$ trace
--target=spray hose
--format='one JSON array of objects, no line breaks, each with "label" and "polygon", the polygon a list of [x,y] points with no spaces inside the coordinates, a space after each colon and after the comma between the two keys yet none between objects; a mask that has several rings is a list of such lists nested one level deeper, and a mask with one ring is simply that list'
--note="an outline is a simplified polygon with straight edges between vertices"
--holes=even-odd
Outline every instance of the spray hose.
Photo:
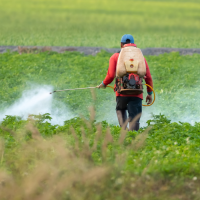
[{"label": "spray hose", "polygon": [[[87,87],[85,88],[77,88],[71,89],[57,90],[50,93],[51,94],[55,92],[68,91],[78,90],[89,89],[93,89],[98,87]],[[155,98],[155,92],[153,88],[149,85],[147,84],[143,84],[146,85],[148,88],[149,86],[152,90],[154,95],[154,98],[151,104],[145,105],[142,104],[142,106],[151,106],[155,101],[156,96]],[[106,87],[108,87],[114,89],[114,87],[112,86],[107,85]]]}]

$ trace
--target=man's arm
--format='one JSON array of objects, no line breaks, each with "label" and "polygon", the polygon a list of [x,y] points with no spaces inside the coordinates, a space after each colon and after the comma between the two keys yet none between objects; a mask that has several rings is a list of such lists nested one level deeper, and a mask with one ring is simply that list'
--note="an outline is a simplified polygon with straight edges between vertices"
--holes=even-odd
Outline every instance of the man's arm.
[{"label": "man's arm", "polygon": [[[149,67],[147,62],[145,58],[146,71],[146,75],[144,76],[146,76],[145,80],[146,84],[150,85],[153,89],[153,84],[152,77],[151,76]],[[152,94],[153,92],[151,88],[149,87],[147,87],[147,91],[148,95],[147,94],[146,100],[147,104],[151,104],[152,100]]]},{"label": "man's arm", "polygon": [[98,86],[96,87],[100,88],[104,88],[113,81],[116,75],[116,68],[118,56],[118,53],[113,54],[110,58],[109,62],[109,66],[107,74],[103,82]]}]

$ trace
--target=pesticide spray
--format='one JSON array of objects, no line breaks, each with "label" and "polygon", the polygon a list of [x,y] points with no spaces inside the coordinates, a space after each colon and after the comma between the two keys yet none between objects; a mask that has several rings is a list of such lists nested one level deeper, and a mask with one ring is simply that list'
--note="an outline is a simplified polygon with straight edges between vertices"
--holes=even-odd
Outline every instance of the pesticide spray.
[{"label": "pesticide spray", "polygon": [[[24,91],[21,98],[9,107],[0,112],[0,122],[8,115],[13,115],[20,116],[26,120],[29,114],[41,114],[50,113],[51,117],[52,117],[51,124],[56,124],[63,125],[64,121],[76,117],[71,110],[63,102],[57,101],[52,97],[54,96],[48,93],[53,90],[53,86],[33,86],[32,89]],[[140,119],[141,126],[147,126],[146,121],[152,118],[152,114],[163,114],[173,121],[178,122],[178,121],[187,122],[193,124],[200,119],[198,117],[200,110],[200,105],[195,103],[191,104],[191,100],[194,102],[198,102],[198,88],[191,91],[185,91],[179,90],[174,94],[168,92],[168,93],[162,90],[159,94],[156,94],[156,101],[153,106],[149,107],[143,107],[143,110],[141,120]],[[115,108],[116,104],[114,94],[107,93],[104,100],[104,103],[96,107],[96,111],[98,115],[97,121],[102,121],[106,120],[108,123],[117,125],[118,121],[115,112]],[[61,90],[62,91],[97,88],[95,87],[90,87],[86,88],[80,88]],[[53,92],[59,92],[58,90]]]},{"label": "pesticide spray", "polygon": [[49,86],[40,86],[34,87],[33,85],[33,88],[29,90],[24,91],[21,98],[18,100],[12,105],[6,109],[3,110],[0,114],[0,121],[2,121],[6,116],[7,115],[19,116],[25,119],[31,114],[35,114],[35,115],[48,113],[50,114],[52,118],[51,122],[52,124],[56,124],[63,125],[64,121],[74,117],[66,106],[61,102],[53,100],[53,96],[49,94],[49,91],[52,91],[53,87]]},{"label": "pesticide spray", "polygon": [[[53,86],[32,86],[31,90],[26,90],[22,93],[22,97],[9,107],[0,112],[0,121],[1,121],[7,116],[5,115],[19,116],[23,118],[21,119],[27,119],[30,114],[34,114],[35,115],[48,113],[52,116],[51,124],[56,124],[63,125],[65,121],[74,117],[75,117],[67,106],[63,103],[55,100],[51,94],[57,92],[67,91],[78,90],[94,89],[97,87],[77,88],[71,89],[57,90],[50,93],[48,92],[53,90]],[[117,119],[112,117],[112,123],[115,124],[117,123]],[[113,116],[115,116],[115,112],[114,114],[112,110],[111,112]],[[103,118],[98,120],[104,121],[105,119],[104,120]],[[113,89],[112,85],[107,87],[109,87]]]}]

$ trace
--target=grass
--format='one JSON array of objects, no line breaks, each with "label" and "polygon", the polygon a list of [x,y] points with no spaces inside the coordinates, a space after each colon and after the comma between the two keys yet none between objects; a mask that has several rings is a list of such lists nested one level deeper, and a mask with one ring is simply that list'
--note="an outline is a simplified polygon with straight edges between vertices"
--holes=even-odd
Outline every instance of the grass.
[{"label": "grass", "polygon": [[200,15],[199,13],[200,5],[199,1],[184,1],[180,0],[174,1],[134,1],[128,0],[124,1],[114,0],[109,1],[103,0],[92,1],[92,0],[81,1],[77,0],[73,1],[55,0],[48,1],[44,0],[32,0],[28,1],[22,0],[13,0],[9,1],[1,0],[0,5],[0,22],[1,26],[0,37],[0,45],[33,45],[56,46],[92,46],[119,47],[120,39],[123,34],[128,33],[133,34],[136,43],[140,48],[153,47],[170,47],[193,48],[199,48],[200,44],[200,39],[199,35],[200,29],[199,19]]}]

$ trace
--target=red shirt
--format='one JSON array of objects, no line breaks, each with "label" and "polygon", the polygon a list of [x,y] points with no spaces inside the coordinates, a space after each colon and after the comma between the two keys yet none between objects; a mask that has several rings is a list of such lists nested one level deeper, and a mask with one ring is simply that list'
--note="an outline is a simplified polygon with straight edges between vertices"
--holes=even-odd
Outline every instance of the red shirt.
[{"label": "red shirt", "polygon": [[[109,84],[113,81],[116,76],[116,68],[119,55],[119,53],[117,53],[113,54],[110,58],[109,62],[109,66],[107,74],[103,82],[105,86]],[[146,84],[151,85],[149,86],[153,87],[153,83],[149,68],[149,67],[145,58],[144,58],[146,66],[146,71],[145,80]],[[142,99],[143,99],[143,94],[135,95],[126,95],[120,94],[117,92],[116,91],[116,96],[123,96],[138,97]],[[148,86],[147,88],[147,92],[152,92],[152,91]],[[134,44],[128,44],[125,46],[137,46]],[[146,87],[145,85],[144,87]]]}]

